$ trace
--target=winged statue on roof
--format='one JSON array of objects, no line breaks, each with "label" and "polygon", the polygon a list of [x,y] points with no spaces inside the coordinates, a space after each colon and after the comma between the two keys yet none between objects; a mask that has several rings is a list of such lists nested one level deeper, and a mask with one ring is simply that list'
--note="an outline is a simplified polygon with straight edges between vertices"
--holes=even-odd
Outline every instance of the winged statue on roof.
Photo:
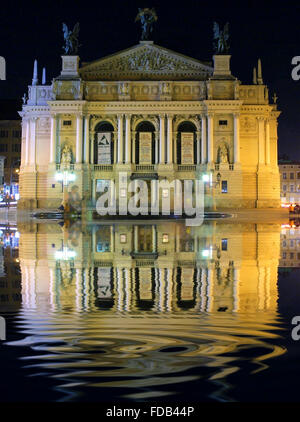
[{"label": "winged statue on roof", "polygon": [[218,54],[228,54],[229,50],[229,42],[228,44],[229,36],[229,23],[227,22],[224,26],[223,30],[221,30],[219,24],[215,21],[213,25],[214,39],[214,45],[215,53]]}]

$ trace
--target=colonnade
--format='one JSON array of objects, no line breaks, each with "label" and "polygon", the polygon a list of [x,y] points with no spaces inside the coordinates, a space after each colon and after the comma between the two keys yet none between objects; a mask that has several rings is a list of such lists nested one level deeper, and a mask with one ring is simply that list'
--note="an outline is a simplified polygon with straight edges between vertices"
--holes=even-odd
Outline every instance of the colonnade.
[{"label": "colonnade", "polygon": [[[173,130],[175,114],[159,114],[159,129],[155,131],[155,155],[154,160],[155,164],[172,164],[177,162],[177,132]],[[135,151],[136,130],[132,130],[132,114],[117,114],[117,131],[115,131],[115,146],[114,163],[123,164],[129,164],[138,162]],[[214,124],[217,114],[209,112],[201,115],[201,131],[196,129],[196,155],[195,160],[196,164],[214,163],[217,159],[214,148]],[[93,134],[90,128],[90,114],[77,113],[76,118],[76,133],[75,160],[76,164],[94,164]],[[37,123],[39,117],[29,117],[24,119],[23,130],[23,138],[25,138],[25,147],[22,153],[22,165],[36,165]],[[259,115],[257,119],[258,129],[258,159],[259,165],[270,165],[270,122],[268,118]],[[49,163],[59,163],[58,150],[58,142],[62,116],[58,113],[52,113],[50,119],[50,140]],[[233,113],[233,164],[240,164],[240,113]],[[149,120],[145,114],[145,122]]]}]

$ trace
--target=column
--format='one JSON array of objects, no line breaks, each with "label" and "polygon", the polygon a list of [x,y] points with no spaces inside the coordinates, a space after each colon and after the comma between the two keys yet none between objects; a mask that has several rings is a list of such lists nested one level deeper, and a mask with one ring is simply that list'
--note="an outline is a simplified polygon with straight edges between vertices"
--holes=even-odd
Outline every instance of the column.
[{"label": "column", "polygon": [[115,250],[115,238],[114,225],[111,225],[110,228],[110,252],[114,252]]},{"label": "column", "polygon": [[82,161],[82,115],[78,114],[76,120],[76,163],[81,163]]},{"label": "column", "polygon": [[173,162],[173,145],[172,126],[173,115],[168,115],[167,118],[167,160],[168,164],[174,163]]},{"label": "column", "polygon": [[[55,163],[56,161],[56,149],[57,129],[57,116],[58,115],[54,114],[52,115],[51,116],[51,128],[50,147],[50,163]],[[27,138],[28,132],[27,134],[26,132],[26,140]],[[28,144],[27,140],[26,142],[26,146]],[[28,131],[28,125],[27,127],[27,133]]]},{"label": "column", "polygon": [[132,131],[132,163],[135,164],[136,164],[136,131]]},{"label": "column", "polygon": [[114,145],[113,162],[114,164],[117,163],[118,157],[118,150],[117,152],[118,144],[117,140],[118,132],[116,131],[113,132],[114,140]]},{"label": "column", "polygon": [[239,113],[234,113],[234,164],[240,163],[240,132],[239,127],[240,129],[239,117]]},{"label": "column", "polygon": [[213,163],[214,158],[213,155],[213,115],[212,113],[208,113],[207,117],[208,121],[208,137],[207,142],[207,162],[209,163]]},{"label": "column", "polygon": [[27,165],[29,161],[29,152],[30,134],[30,118],[26,119],[26,144],[25,155],[25,165]]},{"label": "column", "polygon": [[160,164],[165,164],[165,117],[164,115],[160,115]]},{"label": "column", "polygon": [[201,119],[202,119],[201,124],[201,163],[203,164],[207,162],[207,124],[206,115],[204,114],[202,114]]},{"label": "column", "polygon": [[174,150],[174,163],[178,164],[177,163],[177,136],[178,132],[176,130],[173,134]]},{"label": "column", "polygon": [[156,226],[154,225],[152,225],[152,246],[153,244],[152,251],[155,253],[157,250],[157,235]]},{"label": "column", "polygon": [[131,116],[126,114],[125,136],[125,160],[126,164],[132,163],[131,162],[131,136],[130,138],[131,132],[130,124],[131,122]]},{"label": "column", "polygon": [[90,145],[89,130],[89,126],[90,116],[89,115],[85,115],[84,120],[84,163],[88,164],[89,163],[90,153]]},{"label": "column", "polygon": [[91,132],[90,135],[90,141],[91,157],[91,164],[95,164],[95,150],[94,146],[95,132]]},{"label": "column", "polygon": [[201,162],[201,143],[200,132],[198,131],[196,131],[196,137],[197,147],[197,151],[196,164],[200,164]]},{"label": "column", "polygon": [[118,115],[118,164],[122,164],[123,162],[123,115]]},{"label": "column", "polygon": [[158,164],[159,162],[159,135],[157,131],[155,133],[155,164]]},{"label": "column", "polygon": [[138,252],[138,227],[136,224],[134,227],[134,246],[133,244],[134,248],[133,247],[134,251],[134,252]]},{"label": "column", "polygon": [[30,141],[29,160],[29,164],[34,165],[35,165],[36,161],[36,129],[37,117],[34,117],[30,119],[30,127],[31,125],[30,134]]},{"label": "column", "polygon": [[258,117],[257,116],[258,124],[258,161],[259,165],[264,165],[265,163],[265,150],[264,123],[264,117],[260,117],[262,116]]},{"label": "column", "polygon": [[265,148],[266,160],[266,164],[269,165],[270,163],[270,124],[269,119],[267,119],[266,124],[266,135],[265,144],[266,142]]}]

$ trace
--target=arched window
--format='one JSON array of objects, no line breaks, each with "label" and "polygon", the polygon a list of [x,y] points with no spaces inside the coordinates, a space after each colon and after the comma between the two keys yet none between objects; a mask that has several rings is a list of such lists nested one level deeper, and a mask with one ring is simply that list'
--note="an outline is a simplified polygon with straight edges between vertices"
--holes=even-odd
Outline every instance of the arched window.
[{"label": "arched window", "polygon": [[110,164],[114,163],[114,150],[115,146],[114,133],[114,129],[112,124],[108,122],[104,121],[97,124],[95,129],[94,146],[94,164]]},{"label": "arched window", "polygon": [[183,121],[185,122],[180,123],[178,127],[177,134],[177,164],[196,164],[197,155],[196,138],[196,128],[193,123],[188,121]]},{"label": "arched window", "polygon": [[155,128],[152,123],[147,121],[143,121],[137,125],[136,131],[135,154],[135,158],[136,164],[155,164]]}]

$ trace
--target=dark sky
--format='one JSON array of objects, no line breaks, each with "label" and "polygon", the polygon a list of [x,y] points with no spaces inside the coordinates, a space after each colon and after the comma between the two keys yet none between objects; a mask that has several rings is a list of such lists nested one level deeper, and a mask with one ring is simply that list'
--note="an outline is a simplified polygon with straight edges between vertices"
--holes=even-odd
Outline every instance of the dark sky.
[{"label": "dark sky", "polygon": [[299,140],[300,136],[300,81],[293,81],[291,77],[291,58],[300,54],[300,3],[289,1],[283,1],[279,3],[268,1],[219,2],[215,1],[183,1],[178,4],[173,1],[118,1],[114,0],[93,2],[83,1],[15,1],[11,0],[2,5],[0,17],[0,55],[5,57],[7,64],[7,81],[0,81],[0,98],[14,98],[23,96],[32,77],[33,59],[38,58],[40,73],[42,66],[46,66],[48,82],[60,73],[62,47],[63,41],[61,26],[63,21],[72,27],[78,20],[80,24],[80,56],[82,61],[91,61],[139,43],[140,28],[134,21],[138,7],[155,7],[159,18],[153,34],[153,39],[155,43],[200,60],[212,60],[212,25],[215,20],[222,25],[228,21],[230,25],[231,47],[231,72],[244,83],[252,83],[252,69],[259,56],[262,60],[263,80],[269,87],[271,97],[275,90],[279,98],[278,107],[282,112],[279,122],[279,152],[289,154],[291,158],[300,160]]}]

